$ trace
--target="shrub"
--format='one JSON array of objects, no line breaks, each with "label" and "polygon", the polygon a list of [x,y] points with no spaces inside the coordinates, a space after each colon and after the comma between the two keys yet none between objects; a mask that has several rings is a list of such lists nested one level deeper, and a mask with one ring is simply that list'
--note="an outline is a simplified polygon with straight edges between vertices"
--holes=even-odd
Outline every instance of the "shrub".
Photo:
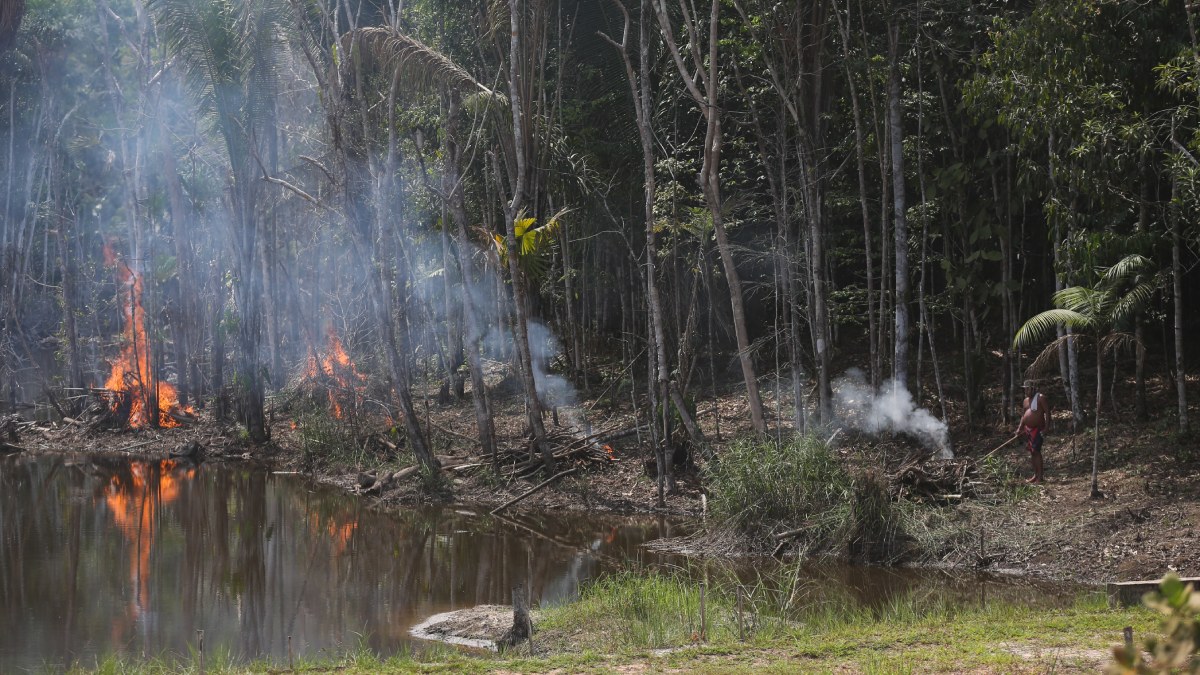
[{"label": "shrub", "polygon": [[850,512],[847,546],[849,557],[853,560],[861,562],[888,563],[898,562],[903,556],[909,538],[903,525],[903,515],[892,500],[889,493],[886,478],[876,471],[868,471],[854,477],[853,483],[853,496]]},{"label": "shrub", "polygon": [[807,528],[803,538],[810,549],[825,547],[846,533],[852,510],[853,481],[822,440],[813,436],[800,436],[782,445],[750,439],[735,441],[706,468],[709,487],[713,496],[713,513],[716,518],[743,534],[761,536],[776,528]]}]

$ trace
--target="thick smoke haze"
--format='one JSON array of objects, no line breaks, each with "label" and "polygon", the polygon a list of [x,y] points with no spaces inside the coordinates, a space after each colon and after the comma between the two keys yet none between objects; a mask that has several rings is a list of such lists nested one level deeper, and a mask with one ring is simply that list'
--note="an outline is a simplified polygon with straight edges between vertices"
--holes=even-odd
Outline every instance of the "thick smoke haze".
[{"label": "thick smoke haze", "polygon": [[833,383],[836,402],[836,412],[843,427],[874,434],[886,432],[904,434],[916,439],[925,447],[936,451],[940,459],[952,459],[953,455],[949,441],[947,425],[935,417],[927,410],[916,406],[909,391],[891,379],[875,391],[860,370],[852,369]]}]

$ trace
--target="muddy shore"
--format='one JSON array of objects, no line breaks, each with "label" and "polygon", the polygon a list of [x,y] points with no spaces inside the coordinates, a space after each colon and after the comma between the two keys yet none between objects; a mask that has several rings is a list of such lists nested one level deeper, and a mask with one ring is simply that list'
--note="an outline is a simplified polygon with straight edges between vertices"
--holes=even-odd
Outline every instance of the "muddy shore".
[{"label": "muddy shore", "polygon": [[[1103,430],[1099,481],[1104,497],[1090,499],[1091,436],[1051,435],[1046,444],[1046,482],[1038,486],[1024,486],[1028,460],[1019,446],[997,455],[1010,474],[1005,484],[994,486],[1004,499],[966,500],[946,506],[929,507],[930,522],[959,533],[942,541],[942,549],[909,555],[908,564],[1007,572],[1088,583],[1155,578],[1173,570],[1186,577],[1200,573],[1200,456],[1193,441],[1133,425],[1113,425]],[[49,424],[22,432],[20,443],[27,453],[72,452],[163,458],[200,444],[205,461],[250,462],[278,471],[294,472],[353,494],[361,494],[360,473],[412,463],[402,448],[391,457],[364,452],[348,457],[315,459],[304,452],[303,429],[278,416],[272,424],[272,443],[255,447],[242,441],[235,427],[219,425],[202,416],[197,423],[174,429],[126,431],[87,431],[79,425]],[[622,514],[657,513],[679,517],[703,518],[707,500],[697,470],[682,473],[677,492],[668,495],[666,509],[654,509],[655,482],[646,472],[647,455],[635,434],[615,444],[610,461],[577,461],[577,472],[522,501],[515,510],[565,510]],[[485,458],[473,457],[462,420],[470,418],[468,401],[437,410],[430,420],[438,455],[481,465],[445,474],[445,480],[432,488],[414,477],[401,481],[381,494],[361,497],[380,509],[390,510],[423,503],[459,504],[491,509],[530,489],[541,477],[508,480],[494,477]],[[852,464],[911,452],[905,439],[871,439],[843,434],[835,444],[836,451]],[[960,454],[981,454],[1006,436],[999,429],[955,437]],[[511,443],[519,442],[519,430],[501,425],[497,431]],[[605,420],[606,428],[619,428],[633,421],[617,415]],[[727,545],[711,552],[692,547],[691,553],[738,553]],[[725,437],[736,430],[726,418]],[[736,411],[736,399],[722,404]]]}]

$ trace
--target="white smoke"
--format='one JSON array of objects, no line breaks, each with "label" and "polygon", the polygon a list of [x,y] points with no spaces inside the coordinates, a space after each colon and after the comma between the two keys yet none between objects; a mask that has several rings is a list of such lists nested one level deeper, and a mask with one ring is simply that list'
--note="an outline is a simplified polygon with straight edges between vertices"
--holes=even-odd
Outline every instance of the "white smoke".
[{"label": "white smoke", "polygon": [[871,387],[860,370],[852,369],[833,384],[838,414],[843,426],[873,434],[884,432],[901,433],[915,438],[926,447],[937,451],[939,459],[953,459],[953,453],[950,446],[947,425],[925,409],[916,407],[909,391],[892,380],[885,383],[877,390]]},{"label": "white smoke", "polygon": [[577,404],[578,398],[575,388],[566,378],[549,371],[550,362],[560,354],[560,346],[548,327],[538,321],[528,320],[528,333],[535,386],[542,404],[553,407],[570,406]]}]

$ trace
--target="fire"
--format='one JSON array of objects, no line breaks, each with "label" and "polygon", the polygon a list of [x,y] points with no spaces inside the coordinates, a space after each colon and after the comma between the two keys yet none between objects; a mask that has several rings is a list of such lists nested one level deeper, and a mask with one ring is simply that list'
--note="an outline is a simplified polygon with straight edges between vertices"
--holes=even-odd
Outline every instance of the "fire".
[{"label": "fire", "polygon": [[366,384],[367,377],[358,371],[337,334],[331,327],[327,333],[327,342],[324,356],[320,358],[312,351],[307,358],[303,374],[306,379],[313,381],[324,378],[326,385],[326,392],[335,418],[343,419],[345,415],[344,403],[356,408]]},{"label": "fire", "polygon": [[615,452],[612,446],[608,444],[605,444],[602,446],[610,462],[611,461],[615,461]]},{"label": "fire", "polygon": [[119,410],[126,395],[130,402],[128,421],[129,427],[140,428],[148,425],[152,422],[151,403],[157,410],[157,427],[179,427],[179,422],[168,413],[173,412],[193,413],[193,408],[179,406],[178,394],[174,386],[155,377],[150,366],[151,361],[145,327],[145,314],[142,302],[143,284],[142,274],[133,272],[123,261],[119,261],[110,244],[105,242],[103,253],[106,266],[115,267],[119,287],[124,318],[122,354],[112,363],[112,370],[104,386],[108,390],[119,393],[110,404],[113,411]]}]

